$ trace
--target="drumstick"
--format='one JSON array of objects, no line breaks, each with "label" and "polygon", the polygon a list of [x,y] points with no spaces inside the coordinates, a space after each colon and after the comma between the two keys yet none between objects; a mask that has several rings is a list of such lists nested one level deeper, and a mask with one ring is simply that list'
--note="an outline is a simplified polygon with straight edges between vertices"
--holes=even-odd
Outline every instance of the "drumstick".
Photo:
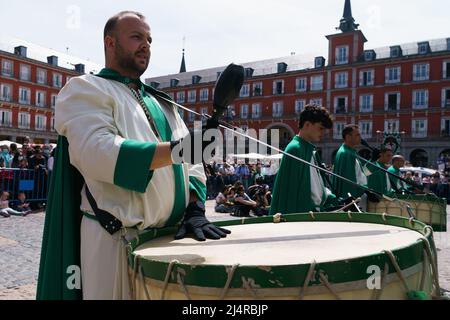
[{"label": "drumstick", "polygon": [[352,206],[352,205],[356,205],[355,206],[357,209],[359,213],[363,213],[362,212],[356,204],[360,202],[361,200],[361,198],[358,198],[352,201],[352,202],[337,210],[332,212],[332,213],[336,213],[341,212],[346,209]]}]

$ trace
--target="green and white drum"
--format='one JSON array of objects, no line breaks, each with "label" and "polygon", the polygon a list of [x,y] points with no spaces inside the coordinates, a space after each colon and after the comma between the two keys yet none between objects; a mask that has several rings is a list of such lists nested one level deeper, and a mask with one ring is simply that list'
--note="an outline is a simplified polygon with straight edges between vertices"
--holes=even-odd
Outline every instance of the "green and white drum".
[{"label": "green and white drum", "polygon": [[416,219],[421,221],[431,226],[436,231],[440,231],[445,232],[447,223],[446,203],[446,199],[439,198],[434,195],[399,195],[395,194],[388,196],[394,199],[394,201],[390,201],[383,199],[378,203],[368,202],[368,206],[367,211],[369,212],[386,213],[390,215],[396,215],[405,217],[409,217],[407,206],[410,206]]},{"label": "green and white drum", "polygon": [[418,221],[395,216],[375,214],[325,213],[311,213],[282,216],[267,217],[216,223],[229,229],[233,232],[220,241],[208,240],[201,243],[189,238],[176,241],[172,237],[176,229],[152,230],[142,234],[128,244],[129,268],[131,288],[135,299],[324,299],[389,299],[430,298],[439,295],[439,288],[436,252],[433,239],[433,229]]}]

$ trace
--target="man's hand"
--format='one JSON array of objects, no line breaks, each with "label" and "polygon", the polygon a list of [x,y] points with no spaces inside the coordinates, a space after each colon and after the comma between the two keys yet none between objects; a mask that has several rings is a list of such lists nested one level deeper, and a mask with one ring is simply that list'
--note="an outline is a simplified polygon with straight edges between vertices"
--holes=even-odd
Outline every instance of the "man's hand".
[{"label": "man's hand", "polygon": [[182,223],[174,238],[177,240],[182,239],[188,234],[192,233],[197,241],[204,241],[207,239],[205,238],[217,240],[221,238],[225,238],[227,234],[232,232],[228,230],[220,227],[217,227],[208,221],[205,216],[205,209],[204,204],[200,201],[196,201],[190,203],[186,209],[184,218]]}]

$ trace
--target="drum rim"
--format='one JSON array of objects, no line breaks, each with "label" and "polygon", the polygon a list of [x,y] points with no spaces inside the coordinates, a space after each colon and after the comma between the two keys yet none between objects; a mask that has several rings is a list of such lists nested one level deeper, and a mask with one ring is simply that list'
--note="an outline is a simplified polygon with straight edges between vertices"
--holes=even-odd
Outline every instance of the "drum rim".
[{"label": "drum rim", "polygon": [[[242,288],[242,277],[258,279],[258,285],[262,288],[302,287],[313,261],[309,264],[270,266],[240,266],[235,270],[233,278],[228,288]],[[401,227],[418,232],[428,240],[434,251],[434,243],[432,230],[428,231],[430,227],[421,221],[407,219],[403,217],[380,214],[367,213],[359,214],[335,213],[316,213],[312,214],[292,214],[283,216],[284,223],[295,222],[337,222],[370,223]],[[396,273],[395,268],[387,255],[383,253],[375,254],[337,261],[320,263],[315,264],[315,270],[324,272],[331,283],[343,283],[367,279],[370,275],[362,266],[378,265],[382,271],[387,262],[389,269],[389,274]],[[184,274],[183,281],[185,285],[222,288],[227,280],[227,271],[231,269],[232,265],[196,265],[180,263],[175,263],[171,269]],[[418,264],[423,264],[424,246],[423,241],[419,240],[404,247],[398,248],[392,251],[401,270],[407,269]],[[135,239],[128,243],[128,262],[131,269],[135,267],[136,255],[133,251],[140,245],[155,238],[175,234],[176,227],[148,230]],[[150,260],[141,257],[138,262],[144,276],[151,279],[164,281],[170,263]],[[273,223],[273,217],[262,217],[218,222],[214,224],[225,227],[244,224]],[[310,281],[308,285],[320,285],[320,280],[316,274]],[[170,277],[169,283],[177,283],[176,277]]]}]

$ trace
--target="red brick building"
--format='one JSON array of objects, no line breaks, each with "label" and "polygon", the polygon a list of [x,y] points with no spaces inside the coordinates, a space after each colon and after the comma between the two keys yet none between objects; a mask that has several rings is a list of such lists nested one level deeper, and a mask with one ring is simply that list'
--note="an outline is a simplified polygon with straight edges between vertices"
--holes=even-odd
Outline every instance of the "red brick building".
[{"label": "red brick building", "polygon": [[[344,125],[350,123],[359,124],[364,138],[371,144],[380,146],[383,132],[400,132],[402,138],[400,152],[415,165],[436,167],[438,157],[443,154],[450,154],[450,38],[426,41],[371,50],[365,49],[366,38],[352,17],[350,1],[346,0],[344,14],[339,27],[339,33],[326,36],[329,42],[328,58],[316,57],[312,66],[307,67],[298,56],[292,56],[243,64],[247,76],[240,97],[230,109],[228,120],[235,125],[244,128],[281,128],[281,146],[286,145],[298,129],[297,119],[299,113],[306,104],[313,103],[325,106],[332,113],[335,120],[334,129],[319,146],[324,160],[330,164],[342,141],[341,132]],[[213,89],[218,76],[225,67],[221,67],[146,79],[148,83],[161,89],[173,96],[175,100],[198,112],[211,112]],[[186,122],[192,122],[195,118],[192,114],[182,113]]]},{"label": "red brick building", "polygon": [[84,64],[75,65],[75,71],[58,66],[58,56],[49,56],[46,63],[27,57],[27,48],[23,46],[17,46],[12,53],[0,50],[0,140],[7,140],[22,143],[26,136],[30,137],[34,143],[52,143],[56,142],[57,135],[54,129],[54,108],[57,95],[59,91],[71,77],[78,76],[84,73]]}]

